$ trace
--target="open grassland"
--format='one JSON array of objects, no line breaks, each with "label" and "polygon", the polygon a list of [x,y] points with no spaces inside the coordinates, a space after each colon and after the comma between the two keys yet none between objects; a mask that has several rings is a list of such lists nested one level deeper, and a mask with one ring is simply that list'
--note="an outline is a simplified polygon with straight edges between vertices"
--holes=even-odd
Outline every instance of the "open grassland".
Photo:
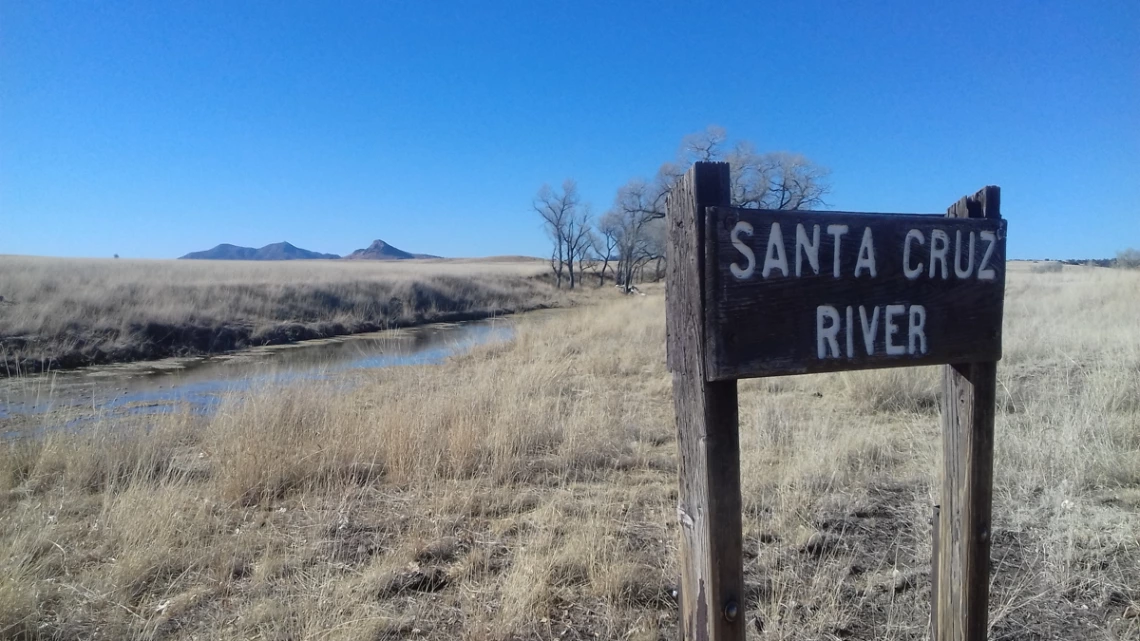
[{"label": "open grassland", "polygon": [[[0,456],[0,638],[27,639],[676,639],[677,610],[669,590],[678,576],[675,454],[670,379],[665,370],[663,300],[655,294],[608,301],[521,323],[515,342],[483,348],[442,366],[384,370],[295,387],[262,389],[227,402],[214,417],[171,416],[4,444]],[[1010,272],[1006,308],[1005,357],[999,368],[990,638],[1140,640],[1140,273],[1066,267],[1059,273]],[[931,513],[941,449],[937,403],[939,369],[927,368],[745,381],[740,386],[748,624],[750,639],[925,639],[927,631]]]},{"label": "open grassland", "polygon": [[541,261],[506,258],[499,262],[478,260],[350,261],[167,261],[76,259],[0,256],[0,376],[82,365],[218,352],[254,345],[274,344],[438,321],[469,319],[551,305],[554,291],[537,278],[547,270]]}]

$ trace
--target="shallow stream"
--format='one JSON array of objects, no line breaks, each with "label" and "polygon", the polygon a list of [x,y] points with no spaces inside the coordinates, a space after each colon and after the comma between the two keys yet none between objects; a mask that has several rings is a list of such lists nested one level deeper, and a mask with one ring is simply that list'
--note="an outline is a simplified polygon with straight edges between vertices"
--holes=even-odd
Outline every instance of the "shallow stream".
[{"label": "shallow stream", "polygon": [[0,380],[0,437],[60,426],[72,426],[97,418],[125,414],[149,414],[186,411],[209,414],[225,394],[239,392],[260,384],[325,378],[350,371],[420,364],[436,364],[479,345],[507,340],[514,334],[511,320],[495,319],[460,323],[440,324],[256,348],[221,355],[179,358],[92,367]]}]

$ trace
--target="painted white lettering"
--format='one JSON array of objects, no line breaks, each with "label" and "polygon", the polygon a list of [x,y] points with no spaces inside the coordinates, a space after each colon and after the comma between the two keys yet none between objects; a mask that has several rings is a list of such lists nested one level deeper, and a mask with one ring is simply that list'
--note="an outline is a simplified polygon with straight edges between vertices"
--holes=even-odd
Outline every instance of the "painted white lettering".
[{"label": "painted white lettering", "polygon": [[[840,358],[840,352],[837,337],[840,327],[840,316],[835,307],[827,305],[817,306],[817,355],[820,360],[828,358],[828,347],[830,347],[830,353],[836,358]],[[825,321],[830,321],[830,325],[825,325]]]},{"label": "painted white lettering", "polygon": [[753,233],[753,227],[749,222],[739,221],[734,227],[730,235],[733,246],[743,255],[747,262],[745,267],[741,268],[737,263],[733,262],[730,266],[730,271],[735,278],[743,280],[749,278],[753,275],[755,267],[755,256],[753,250],[740,239],[740,234],[744,234],[750,237]]},{"label": "painted white lettering", "polygon": [[984,255],[979,266],[978,275],[978,280],[993,280],[997,277],[994,268],[987,268],[987,265],[991,258],[996,246],[996,236],[994,232],[990,231],[981,231],[979,235],[983,241],[987,241],[988,244]]},{"label": "painted white lettering", "polygon": [[919,245],[923,245],[926,242],[923,234],[919,229],[912,229],[907,232],[904,242],[903,259],[903,269],[905,277],[910,280],[916,280],[923,271],[924,265],[921,261],[917,266],[912,268],[910,260],[911,250],[911,239],[917,240]]},{"label": "painted white lettering", "polygon": [[854,358],[854,334],[853,311],[853,306],[846,306],[846,321],[845,330],[846,354],[849,359]]},{"label": "painted white lettering", "polygon": [[935,278],[938,266],[941,265],[942,277],[945,281],[949,276],[949,272],[947,264],[947,254],[949,246],[949,237],[946,232],[940,229],[932,229],[931,234],[930,263],[929,270],[929,278]]},{"label": "painted white lettering", "polygon": [[965,279],[970,277],[973,271],[974,265],[975,243],[975,232],[969,231],[969,240],[968,253],[969,259],[967,267],[963,270],[961,266],[962,244],[962,231],[957,229],[955,239],[955,255],[954,266],[955,276],[960,279]]},{"label": "painted white lettering", "polygon": [[774,269],[779,269],[786,278],[789,273],[782,232],[779,223],[772,223],[769,236],[762,275],[766,280]]},{"label": "painted white lettering", "polygon": [[908,354],[913,355],[921,355],[927,353],[927,342],[924,329],[926,314],[924,306],[920,305],[912,305],[909,309],[908,344]]},{"label": "painted white lettering", "polygon": [[875,349],[874,340],[877,333],[879,318],[879,307],[873,307],[872,316],[868,322],[866,308],[860,304],[859,308],[861,325],[863,332],[864,345],[868,356],[874,355]]},{"label": "painted white lettering", "polygon": [[869,271],[872,278],[877,276],[876,262],[871,227],[866,227],[864,231],[854,272],[855,278],[859,277],[861,270],[865,270]]},{"label": "painted white lettering", "polygon": [[894,318],[905,313],[906,309],[906,305],[887,305],[885,309],[885,341],[886,353],[889,355],[901,355],[906,354],[907,349],[905,345],[900,344],[896,345],[893,340],[894,335],[898,333],[899,328],[896,324]]},{"label": "painted white lettering", "polygon": [[801,277],[803,258],[806,256],[814,274],[819,275],[819,265],[820,225],[813,225],[813,237],[810,243],[805,229],[802,224],[797,224],[796,233],[796,258],[795,273],[797,277]]},{"label": "painted white lettering", "polygon": [[849,229],[847,225],[832,224],[827,226],[826,230],[829,235],[833,236],[834,240],[833,275],[836,279],[840,277],[840,255],[841,237],[848,232]]}]

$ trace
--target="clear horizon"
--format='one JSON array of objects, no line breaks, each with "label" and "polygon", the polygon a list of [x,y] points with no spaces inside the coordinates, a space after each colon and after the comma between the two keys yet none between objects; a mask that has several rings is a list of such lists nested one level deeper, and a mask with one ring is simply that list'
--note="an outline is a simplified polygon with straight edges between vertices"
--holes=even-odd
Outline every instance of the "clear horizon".
[{"label": "clear horizon", "polygon": [[868,8],[816,2],[686,6],[592,3],[542,8],[523,3],[406,5],[202,4],[194,9],[148,4],[2,3],[0,12],[0,254],[170,259],[225,243],[256,248],[283,240],[306,250],[344,255],[380,239],[406,252],[446,256],[545,255],[548,245],[530,201],[541,186],[575,178],[596,215],[608,209],[618,188],[633,177],[651,178],[661,163],[671,160],[682,137],[714,124],[763,151],[798,151],[831,171],[830,210],[935,213],[989,183],[1001,186],[1011,259],[1097,259],[1140,243],[1140,4],[1112,0],[1093,7],[1061,3],[969,2],[938,8],[897,1]]}]

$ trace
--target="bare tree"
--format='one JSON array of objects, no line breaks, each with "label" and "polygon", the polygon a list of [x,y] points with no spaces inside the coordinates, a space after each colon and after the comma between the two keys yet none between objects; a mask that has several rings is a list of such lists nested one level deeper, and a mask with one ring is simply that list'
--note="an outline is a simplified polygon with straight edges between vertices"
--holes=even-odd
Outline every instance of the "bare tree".
[{"label": "bare tree", "polygon": [[663,208],[662,181],[650,184],[634,180],[619,190],[614,205],[603,220],[601,227],[610,231],[615,239],[618,262],[615,278],[627,293],[632,290],[637,276],[644,264],[664,255],[664,222],[657,209],[659,205]]},{"label": "bare tree", "polygon": [[613,208],[601,221],[599,229],[612,229],[618,255],[617,280],[628,292],[646,264],[655,261],[654,278],[659,278],[664,260],[665,230],[663,223],[666,201],[675,184],[692,162],[724,160],[730,164],[732,202],[735,206],[772,209],[811,209],[825,204],[823,198],[829,192],[828,171],[801,155],[783,152],[758,153],[749,141],[741,141],[726,152],[727,134],[723,128],[711,126],[704,130],[684,137],[679,147],[676,161],[663,164],[652,182],[635,178],[619,189]]},{"label": "bare tree", "polygon": [[658,217],[664,217],[666,199],[676,181],[694,161],[726,161],[731,166],[731,195],[733,206],[770,209],[811,209],[825,205],[823,198],[830,190],[829,171],[800,154],[781,152],[758,153],[750,141],[739,141],[730,151],[725,151],[727,136],[725,129],[710,125],[706,130],[685,136],[679,146],[677,162],[663,164],[653,182],[631,181],[626,187],[638,182],[644,191],[643,203],[647,211]]},{"label": "bare tree", "polygon": [[1118,267],[1133,269],[1140,268],[1140,250],[1133,248],[1128,248],[1117,252],[1117,256],[1114,264]]},{"label": "bare tree", "polygon": [[665,256],[665,209],[668,195],[692,162],[724,160],[730,164],[732,204],[741,207],[772,209],[811,209],[824,205],[824,196],[829,192],[828,171],[799,154],[783,152],[758,153],[749,141],[739,141],[730,149],[725,148],[729,137],[723,127],[709,126],[706,130],[683,137],[675,161],[664,163],[651,181],[633,179],[619,189],[612,207],[599,222],[597,233],[593,233],[589,208],[580,203],[574,180],[564,181],[561,193],[544,185],[534,200],[533,208],[541,215],[545,228],[553,243],[551,265],[558,287],[567,277],[571,289],[577,284],[587,263],[601,260],[599,284],[603,283],[611,258],[616,259],[615,280],[629,292],[647,263],[654,262],[653,278],[660,279]]},{"label": "bare tree", "polygon": [[646,258],[646,266],[651,261],[654,265],[652,279],[655,283],[663,278],[667,244],[665,220],[657,219],[648,224],[644,230],[646,237],[643,244]]},{"label": "bare tree", "polygon": [[[591,213],[589,205],[581,205],[574,209],[568,219],[565,236],[566,262],[569,278],[569,286],[572,290],[577,283],[576,276],[581,273],[581,263],[588,258],[590,242],[590,236],[592,231],[591,218]],[[578,264],[577,273],[575,269],[576,260]]]},{"label": "bare tree", "polygon": [[812,209],[824,205],[823,197],[829,191],[828,170],[815,164],[802,155],[784,152],[757,153],[750,142],[741,141],[724,158],[730,165],[732,203],[739,207],[767,209]]},{"label": "bare tree", "polygon": [[590,250],[594,259],[595,271],[599,277],[598,287],[604,286],[605,278],[611,261],[615,259],[618,242],[619,227],[616,216],[610,212],[599,220],[597,228],[590,236]]},{"label": "bare tree", "polygon": [[[561,193],[547,185],[542,185],[532,203],[533,208],[543,220],[543,227],[553,244],[551,259],[551,266],[558,288],[562,286],[568,250],[567,241],[579,202],[576,182],[570,178],[563,182]],[[573,272],[572,267],[570,277],[573,283]]]},{"label": "bare tree", "polygon": [[540,188],[531,206],[542,217],[544,229],[553,244],[550,262],[557,286],[561,287],[565,276],[571,290],[577,284],[583,258],[588,254],[591,229],[591,214],[589,206],[581,204],[576,182],[568,178],[563,184],[560,192],[547,185]]},{"label": "bare tree", "polygon": [[679,159],[686,165],[699,161],[711,161],[720,159],[722,155],[722,147],[727,139],[727,134],[724,128],[714,125],[710,125],[703,131],[687,135],[682,140],[679,151]]}]

